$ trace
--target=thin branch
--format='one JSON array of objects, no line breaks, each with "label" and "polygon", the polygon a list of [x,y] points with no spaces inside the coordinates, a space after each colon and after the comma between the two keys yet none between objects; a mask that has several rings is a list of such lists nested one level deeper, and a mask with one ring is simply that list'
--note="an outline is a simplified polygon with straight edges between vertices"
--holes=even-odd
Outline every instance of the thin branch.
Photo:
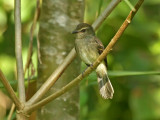
[{"label": "thin branch", "polygon": [[3,84],[10,96],[13,101],[18,109],[22,108],[21,107],[21,104],[19,100],[14,91],[10,85],[8,81],[1,70],[0,71],[0,78]]},{"label": "thin branch", "polygon": [[131,4],[129,0],[124,0],[125,2],[129,7],[132,11],[135,11],[135,9],[133,5]]},{"label": "thin branch", "polygon": [[15,104],[13,103],[11,108],[10,111],[9,115],[8,116],[7,120],[11,120],[13,113],[15,109]]},{"label": "thin branch", "polygon": [[43,97],[43,96],[52,86],[57,80],[61,75],[67,67],[72,61],[76,56],[76,54],[75,49],[72,49],[70,53],[68,55],[63,62],[64,63],[60,65],[51,75],[47,80],[36,93],[32,98],[33,99],[30,99],[27,103],[27,105],[30,105],[36,102],[42,97]]},{"label": "thin branch", "polygon": [[25,102],[25,94],[24,79],[23,63],[22,58],[22,48],[21,33],[21,0],[15,0],[15,17],[14,15],[15,23],[15,52],[16,56],[17,70],[17,71],[18,87],[20,100],[21,102]]},{"label": "thin branch", "polygon": [[117,32],[108,45],[103,52],[97,59],[94,63],[92,67],[87,68],[87,70],[83,73],[83,77],[81,73],[77,78],[76,78],[69,83],[58,91],[44,99],[37,103],[25,109],[25,111],[30,112],[31,112],[43,106],[49,102],[55,99],[65,93],[69,90],[74,86],[78,84],[81,80],[92,72],[106,56],[114,46],[127,27],[128,25],[131,21],[134,16],[140,7],[144,0],[139,0],[137,4],[135,6],[136,11],[131,11],[126,19]]},{"label": "thin branch", "polygon": [[35,13],[32,26],[31,25],[30,36],[30,41],[28,51],[27,57],[27,61],[25,65],[24,74],[26,73],[27,67],[28,69],[30,64],[33,51],[33,37],[36,26],[37,21],[39,17],[40,11],[40,0],[37,0],[37,4]]},{"label": "thin branch", "polygon": [[104,11],[97,19],[93,24],[94,25],[92,25],[95,30],[99,29],[98,28],[102,23],[109,15],[113,10],[121,1],[122,0],[112,0],[109,4],[108,6]]},{"label": "thin branch", "polygon": [[[53,85],[58,79],[62,74],[64,71],[68,66],[74,59],[76,57],[76,53],[74,48],[73,48],[67,57],[64,59],[63,64],[60,65],[51,75],[47,80],[42,86],[35,94],[27,103],[27,105],[31,105],[33,104],[42,98],[45,94]],[[110,4],[106,7],[108,7],[111,9],[107,11],[106,9],[102,14],[104,15],[102,16],[107,15],[105,18],[110,14],[113,9],[117,6],[120,1],[121,0],[112,0]],[[104,17],[98,16],[101,18],[98,18],[95,22],[93,27],[96,28],[98,28],[100,26],[100,22],[101,23],[105,20]],[[112,1],[117,2],[117,4],[113,4]]]}]

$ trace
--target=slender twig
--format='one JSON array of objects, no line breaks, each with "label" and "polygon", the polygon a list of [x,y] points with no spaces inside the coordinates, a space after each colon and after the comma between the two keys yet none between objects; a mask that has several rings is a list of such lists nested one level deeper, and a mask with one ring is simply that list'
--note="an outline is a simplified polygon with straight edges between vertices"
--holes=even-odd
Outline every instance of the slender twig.
[{"label": "slender twig", "polygon": [[104,11],[97,19],[93,24],[94,25],[92,25],[95,30],[99,29],[98,28],[102,23],[109,15],[113,10],[121,1],[122,0],[112,0]]},{"label": "slender twig", "polygon": [[11,120],[13,113],[15,109],[15,104],[13,103],[9,114],[7,120]]},{"label": "slender twig", "polygon": [[10,96],[13,101],[18,109],[20,109],[21,108],[21,104],[19,100],[14,91],[10,85],[8,81],[1,70],[0,71],[0,80],[1,80],[3,84]]},{"label": "slender twig", "polygon": [[61,75],[66,68],[72,61],[76,56],[76,54],[75,49],[72,49],[72,50],[68,55],[63,62],[63,64],[58,67],[47,80],[36,93],[32,98],[33,99],[31,99],[26,103],[30,105],[36,102],[48,91],[57,80]]},{"label": "slender twig", "polygon": [[[74,59],[76,57],[76,53],[74,48],[73,48],[67,57],[64,59],[63,64],[60,65],[51,75],[47,80],[42,86],[35,94],[27,103],[27,105],[31,105],[33,104],[42,98],[45,94],[53,85],[58,79],[62,74],[64,71],[68,66]],[[116,1],[117,3],[117,4],[113,4],[111,1],[112,4],[108,4],[110,5],[108,7],[112,10],[107,11],[106,9],[102,14],[103,16],[106,15],[108,16],[111,12],[117,5],[118,4],[120,0],[113,0],[114,2]],[[93,27],[96,28],[98,28],[100,26],[100,22],[101,23],[105,20],[104,17],[98,16],[101,18],[98,18],[95,22]],[[113,9],[111,9],[112,7]]]},{"label": "slender twig", "polygon": [[94,63],[92,67],[87,68],[85,72],[83,73],[83,77],[82,75],[82,74],[81,74],[65,86],[63,87],[58,91],[44,99],[37,103],[31,106],[30,106],[27,108],[26,109],[27,112],[31,112],[41,107],[51,101],[55,99],[63,94],[69,90],[74,86],[78,84],[81,80],[92,72],[99,64],[103,59],[105,59],[106,56],[114,46],[127,27],[128,25],[131,21],[134,16],[140,7],[144,0],[139,0],[137,4],[135,6],[136,11],[131,11],[126,19],[117,32],[108,45],[103,52],[97,59]]},{"label": "slender twig", "polygon": [[25,65],[24,73],[25,75],[26,71],[30,64],[33,51],[33,37],[36,26],[37,21],[39,17],[40,11],[40,0],[37,0],[36,10],[35,13],[32,26],[31,25],[30,36],[30,41],[28,50],[27,61]]},{"label": "slender twig", "polygon": [[15,52],[16,56],[17,70],[17,71],[18,87],[20,100],[21,102],[25,102],[25,94],[24,79],[23,63],[22,58],[22,48],[21,33],[21,0],[15,0],[15,17],[14,15],[15,23]]},{"label": "slender twig", "polygon": [[136,10],[132,4],[131,4],[129,0],[124,0],[125,2],[133,12],[134,11]]}]

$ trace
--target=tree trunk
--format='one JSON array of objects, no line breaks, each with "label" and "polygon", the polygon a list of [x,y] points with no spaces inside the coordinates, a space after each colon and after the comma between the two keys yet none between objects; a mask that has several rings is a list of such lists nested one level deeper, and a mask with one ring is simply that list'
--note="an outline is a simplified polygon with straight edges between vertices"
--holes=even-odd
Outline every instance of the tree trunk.
[{"label": "tree trunk", "polygon": [[[42,64],[38,64],[38,87],[40,87],[44,82],[59,65],[62,64],[63,60],[74,46],[74,38],[72,34],[71,33],[75,26],[83,20],[84,4],[83,0],[44,0],[42,5],[42,9],[40,21],[39,37],[40,43],[40,49]],[[38,120],[76,120],[78,119],[79,111],[79,90],[78,85],[77,87],[71,90],[55,100],[38,110],[37,115]],[[50,90],[47,95],[48,95],[58,90],[63,86],[69,82],[74,78],[80,73],[80,62],[77,58],[66,70],[60,78],[56,83]]]}]

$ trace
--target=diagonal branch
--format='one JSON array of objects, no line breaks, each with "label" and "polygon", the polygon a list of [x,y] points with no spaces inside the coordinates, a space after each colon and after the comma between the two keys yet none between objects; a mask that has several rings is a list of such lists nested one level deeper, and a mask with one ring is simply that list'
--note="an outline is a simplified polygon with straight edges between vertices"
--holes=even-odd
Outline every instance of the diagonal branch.
[{"label": "diagonal branch", "polygon": [[72,49],[70,53],[68,55],[63,62],[63,64],[58,67],[47,80],[36,93],[32,98],[33,99],[31,99],[26,103],[28,104],[32,104],[39,100],[52,86],[62,74],[67,67],[73,60],[76,56],[76,54],[75,49]]},{"label": "diagonal branch", "polygon": [[104,11],[97,19],[93,24],[94,25],[92,25],[95,30],[99,29],[98,28],[102,23],[109,15],[113,10],[121,1],[122,0],[112,0],[108,6]]},{"label": "diagonal branch", "polygon": [[131,10],[135,11],[135,9],[133,5],[131,4],[129,0],[124,0],[125,3],[129,6]]},{"label": "diagonal branch", "polygon": [[108,45],[103,52],[97,59],[94,63],[92,67],[87,68],[87,70],[83,73],[83,77],[81,73],[77,78],[76,78],[69,83],[58,91],[44,99],[37,103],[25,109],[26,112],[31,112],[43,106],[49,102],[55,99],[65,93],[69,90],[74,86],[78,84],[81,80],[92,72],[106,56],[114,46],[127,27],[136,13],[140,7],[144,0],[139,0],[137,4],[135,6],[136,11],[131,11],[126,19],[117,32]]},{"label": "diagonal branch", "polygon": [[21,107],[21,104],[19,100],[14,91],[10,85],[8,81],[5,77],[2,71],[0,69],[0,78],[3,84],[10,96],[13,101],[18,109],[22,108]]},{"label": "diagonal branch", "polygon": [[[41,87],[35,94],[27,103],[27,105],[31,105],[33,104],[42,98],[45,94],[53,85],[58,79],[62,74],[64,71],[68,66],[74,59],[76,57],[76,53],[74,47],[69,54],[65,59],[63,62],[64,63],[60,65],[51,75]],[[97,28],[100,26],[100,25],[106,18],[111,12],[118,4],[121,0],[112,0],[110,4],[106,7],[108,8],[109,6],[109,9],[104,11],[94,23],[93,25],[95,25],[92,27]]]},{"label": "diagonal branch", "polygon": [[13,103],[10,110],[7,120],[11,120],[12,118],[13,112],[14,114],[15,107],[16,107],[14,103]]},{"label": "diagonal branch", "polygon": [[24,79],[23,65],[22,56],[22,48],[21,33],[21,0],[15,0],[15,9],[14,13],[15,12],[14,16],[15,22],[15,47],[16,61],[17,69],[17,73],[18,87],[20,100],[21,102],[25,102],[25,94]]}]

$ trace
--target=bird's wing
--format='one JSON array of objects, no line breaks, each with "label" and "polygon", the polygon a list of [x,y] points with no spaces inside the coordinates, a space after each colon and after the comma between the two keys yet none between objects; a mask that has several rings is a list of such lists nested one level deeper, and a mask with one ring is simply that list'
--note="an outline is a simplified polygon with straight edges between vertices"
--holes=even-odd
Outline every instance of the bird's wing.
[{"label": "bird's wing", "polygon": [[[101,41],[95,36],[95,41],[97,44],[97,48],[100,55],[103,51],[104,49],[104,47]],[[107,63],[107,56],[104,60],[104,61],[106,65],[107,66],[108,66]]]},{"label": "bird's wing", "polygon": [[104,47],[101,41],[96,37],[95,36],[95,41],[97,44],[97,48],[100,55],[103,51],[104,49]]}]

